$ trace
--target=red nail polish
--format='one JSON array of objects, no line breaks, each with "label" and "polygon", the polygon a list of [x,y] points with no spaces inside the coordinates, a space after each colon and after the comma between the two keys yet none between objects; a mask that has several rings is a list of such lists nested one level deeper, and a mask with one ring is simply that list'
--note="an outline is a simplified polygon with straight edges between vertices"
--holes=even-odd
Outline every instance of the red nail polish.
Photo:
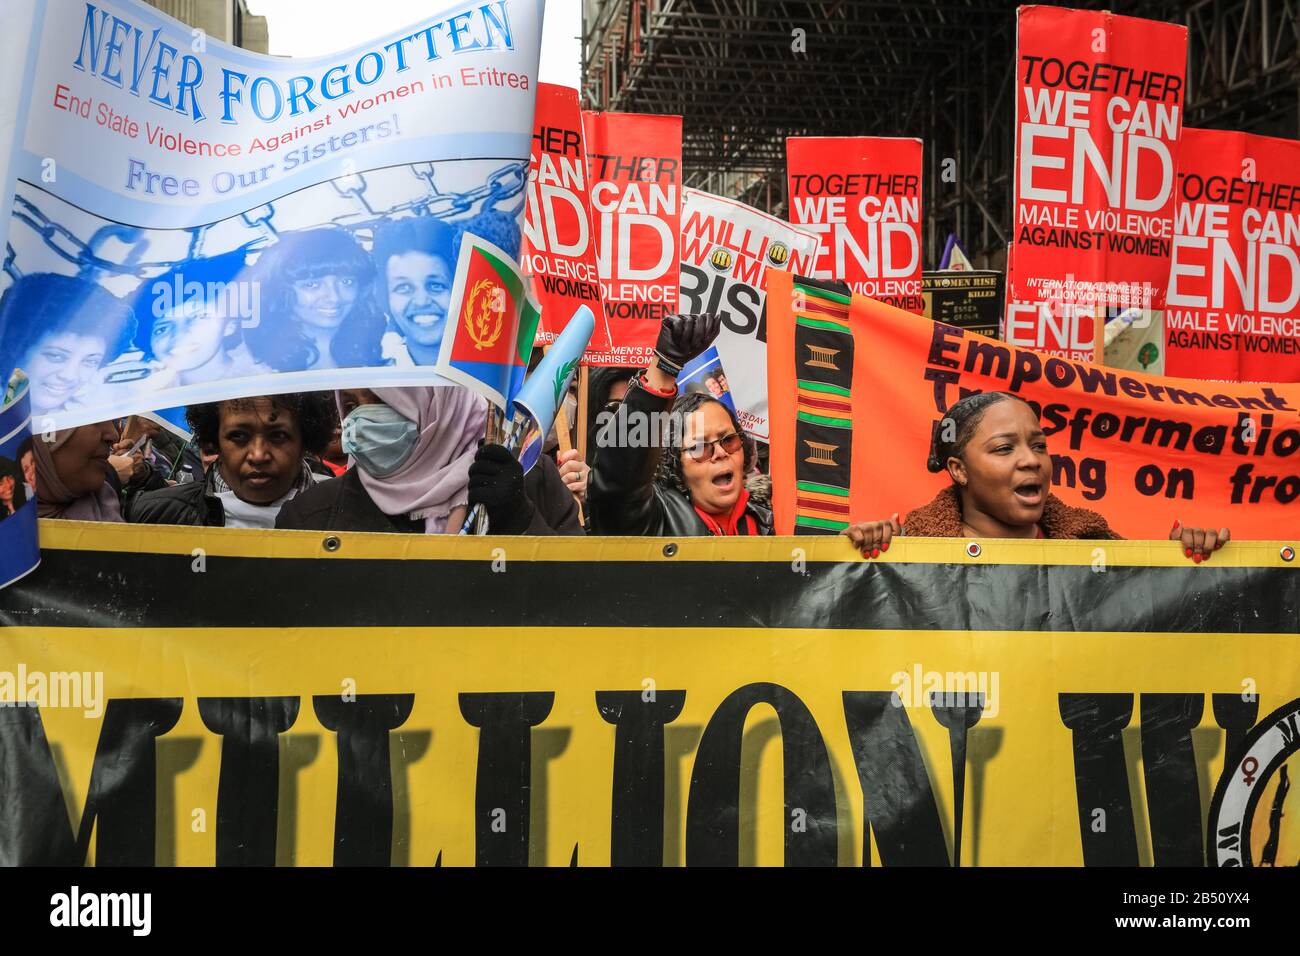
[{"label": "red nail polish", "polygon": [[871,555],[872,558],[878,557],[880,553],[880,549],[873,549]]},{"label": "red nail polish", "polygon": [[1185,551],[1185,556],[1189,558],[1193,556],[1193,552],[1191,548],[1187,548]]},{"label": "red nail polish", "polygon": [[889,543],[887,542],[883,544],[882,545],[881,550],[886,552],[889,548]]},{"label": "red nail polish", "polygon": [[1198,554],[1196,554],[1193,559],[1195,563],[1201,563],[1202,557]]}]

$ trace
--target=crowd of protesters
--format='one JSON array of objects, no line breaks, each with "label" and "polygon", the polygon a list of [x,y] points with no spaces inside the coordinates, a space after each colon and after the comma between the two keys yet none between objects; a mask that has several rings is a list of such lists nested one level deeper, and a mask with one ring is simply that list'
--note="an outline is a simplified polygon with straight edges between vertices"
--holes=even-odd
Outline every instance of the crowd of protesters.
[{"label": "crowd of protesters", "polygon": [[[519,535],[601,535],[740,536],[773,534],[769,484],[760,467],[758,448],[729,406],[708,392],[678,393],[680,369],[711,346],[721,327],[716,315],[674,315],[663,320],[653,365],[644,369],[599,369],[592,372],[588,393],[587,461],[575,449],[543,455],[528,473],[504,446],[483,442],[488,411],[485,400],[460,387],[381,388],[248,397],[189,407],[186,417],[194,436],[187,444],[145,418],[84,425],[23,445],[23,466],[0,470],[0,508],[16,509],[34,490],[40,517],[159,524],[298,530],[458,534],[475,505],[487,512],[487,533]],[[972,394],[949,409],[928,460],[913,467],[948,473],[952,484],[905,517],[855,522],[843,532],[866,558],[880,556],[895,536],[1117,539],[1102,514],[1067,505],[1051,493],[1051,457],[1037,414],[1027,402],[1007,392]],[[1194,562],[1206,560],[1230,538],[1228,529],[1202,529],[1175,522],[1168,534]]]}]

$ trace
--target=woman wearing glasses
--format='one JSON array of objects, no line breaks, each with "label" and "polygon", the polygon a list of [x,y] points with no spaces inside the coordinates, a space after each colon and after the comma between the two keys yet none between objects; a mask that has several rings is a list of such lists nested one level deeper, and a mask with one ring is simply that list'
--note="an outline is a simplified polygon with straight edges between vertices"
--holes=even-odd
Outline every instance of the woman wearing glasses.
[{"label": "woman wearing glasses", "polygon": [[673,315],[665,318],[658,337],[655,365],[633,379],[621,404],[607,418],[598,435],[587,492],[593,533],[649,536],[768,535],[773,532],[771,510],[754,500],[744,482],[754,463],[755,448],[729,407],[703,392],[677,398],[676,373],[711,345],[721,327],[718,315]]}]

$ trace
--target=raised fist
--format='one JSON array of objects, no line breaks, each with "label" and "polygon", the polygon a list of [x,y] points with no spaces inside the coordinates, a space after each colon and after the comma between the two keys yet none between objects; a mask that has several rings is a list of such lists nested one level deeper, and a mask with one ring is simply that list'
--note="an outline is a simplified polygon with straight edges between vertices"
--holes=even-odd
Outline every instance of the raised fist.
[{"label": "raised fist", "polygon": [[714,314],[673,314],[665,317],[662,322],[655,348],[657,354],[678,370],[709,348],[719,334],[721,326],[721,316]]}]

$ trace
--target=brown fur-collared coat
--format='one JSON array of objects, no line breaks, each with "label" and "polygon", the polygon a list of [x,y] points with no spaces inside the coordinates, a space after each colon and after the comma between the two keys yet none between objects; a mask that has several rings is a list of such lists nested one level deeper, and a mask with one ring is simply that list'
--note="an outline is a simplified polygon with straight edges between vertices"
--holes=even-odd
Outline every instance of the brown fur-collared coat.
[{"label": "brown fur-collared coat", "polygon": [[[1040,523],[1044,536],[1050,539],[1121,539],[1120,535],[1110,529],[1105,519],[1097,512],[1067,505],[1054,495],[1049,494]],[[960,505],[955,487],[949,486],[944,489],[928,504],[912,511],[906,517],[903,532],[906,536],[921,537],[963,537]]]}]

